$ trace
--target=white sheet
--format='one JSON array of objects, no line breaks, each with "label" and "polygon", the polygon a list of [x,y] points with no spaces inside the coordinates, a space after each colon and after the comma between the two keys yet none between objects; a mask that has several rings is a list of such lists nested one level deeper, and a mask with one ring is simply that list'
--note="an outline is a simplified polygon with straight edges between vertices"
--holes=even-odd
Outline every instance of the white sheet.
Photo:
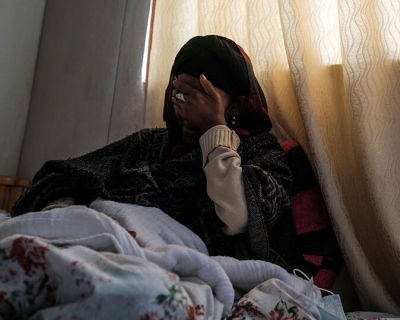
[{"label": "white sheet", "polygon": [[[234,304],[235,288],[248,291],[267,280],[276,279],[301,292],[306,291],[306,282],[298,277],[291,275],[279,266],[263,261],[241,261],[228,257],[209,257],[205,246],[201,239],[186,227],[180,224],[158,209],[97,199],[88,208],[83,206],[73,206],[42,212],[28,213],[19,217],[6,220],[0,223],[0,240],[16,234],[32,236],[54,245],[83,246],[97,252],[110,252],[139,258],[143,264],[150,263],[149,268],[154,264],[169,272],[177,275],[181,280],[179,284],[194,305],[203,305],[206,313],[217,319],[227,315]],[[315,287],[314,293],[317,298],[321,294]],[[136,232],[135,239],[127,230]]]}]

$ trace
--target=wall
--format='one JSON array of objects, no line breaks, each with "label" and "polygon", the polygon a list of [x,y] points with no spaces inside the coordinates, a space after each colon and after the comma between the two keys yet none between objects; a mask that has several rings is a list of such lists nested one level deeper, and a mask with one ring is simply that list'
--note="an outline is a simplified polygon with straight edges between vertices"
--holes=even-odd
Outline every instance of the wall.
[{"label": "wall", "polygon": [[15,176],[17,171],[30,100],[36,60],[39,43],[45,5],[46,1],[42,0],[28,1],[24,0],[0,0],[0,122],[0,176]]},{"label": "wall", "polygon": [[47,2],[44,20],[29,114],[18,175],[31,179],[36,171],[48,160],[74,157],[101,147],[143,127],[144,107],[144,85],[141,74],[148,18],[152,0],[52,0]]}]

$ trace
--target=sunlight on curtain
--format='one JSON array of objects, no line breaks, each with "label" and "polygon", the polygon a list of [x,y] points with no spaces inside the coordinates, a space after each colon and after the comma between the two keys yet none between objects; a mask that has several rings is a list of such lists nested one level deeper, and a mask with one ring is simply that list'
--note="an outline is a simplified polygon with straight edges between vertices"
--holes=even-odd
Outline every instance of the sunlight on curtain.
[{"label": "sunlight on curtain", "polygon": [[256,74],[265,91],[274,132],[281,139],[291,138],[297,140],[306,151],[316,171],[346,263],[365,310],[378,310],[400,314],[400,64],[400,2],[396,0],[229,0],[157,0],[155,8],[146,110],[146,127],[163,126],[162,113],[164,94],[174,57],[181,46],[194,35],[218,34],[233,39],[247,51],[253,62]]}]

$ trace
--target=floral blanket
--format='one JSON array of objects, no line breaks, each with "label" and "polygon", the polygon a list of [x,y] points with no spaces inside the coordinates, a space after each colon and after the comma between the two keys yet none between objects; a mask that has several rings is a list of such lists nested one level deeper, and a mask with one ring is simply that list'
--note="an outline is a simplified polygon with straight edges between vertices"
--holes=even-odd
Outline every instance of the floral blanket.
[{"label": "floral blanket", "polygon": [[278,266],[264,261],[241,261],[228,257],[210,257],[204,244],[199,237],[158,209],[97,199],[90,207],[74,206],[42,212],[31,213],[15,218],[3,219],[0,225],[0,318],[5,319],[253,319],[321,319],[320,310],[315,307],[314,300],[322,298],[320,291],[309,282],[287,272]]},{"label": "floral blanket", "polygon": [[[112,253],[99,253],[85,247],[77,246],[58,248],[34,237],[15,235],[1,241],[0,257],[2,273],[1,272],[0,310],[5,319],[79,319],[195,319],[207,315],[203,304],[191,297],[185,287],[185,281],[180,281],[178,276],[140,258]],[[207,295],[207,287],[197,286],[198,295]],[[214,307],[221,309],[220,303]]]}]

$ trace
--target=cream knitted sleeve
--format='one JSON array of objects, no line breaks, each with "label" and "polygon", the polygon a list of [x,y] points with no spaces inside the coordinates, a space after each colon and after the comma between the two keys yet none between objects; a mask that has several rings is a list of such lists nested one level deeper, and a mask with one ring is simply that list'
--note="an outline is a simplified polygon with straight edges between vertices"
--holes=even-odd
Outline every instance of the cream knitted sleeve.
[{"label": "cream knitted sleeve", "polygon": [[202,149],[203,157],[203,167],[207,180],[207,193],[215,204],[215,209],[218,217],[226,224],[222,231],[228,235],[234,235],[245,231],[247,226],[248,218],[248,213],[243,180],[242,176],[241,159],[239,155],[236,151],[241,141],[234,131],[223,125],[218,125],[205,132],[200,139],[200,145]]}]

